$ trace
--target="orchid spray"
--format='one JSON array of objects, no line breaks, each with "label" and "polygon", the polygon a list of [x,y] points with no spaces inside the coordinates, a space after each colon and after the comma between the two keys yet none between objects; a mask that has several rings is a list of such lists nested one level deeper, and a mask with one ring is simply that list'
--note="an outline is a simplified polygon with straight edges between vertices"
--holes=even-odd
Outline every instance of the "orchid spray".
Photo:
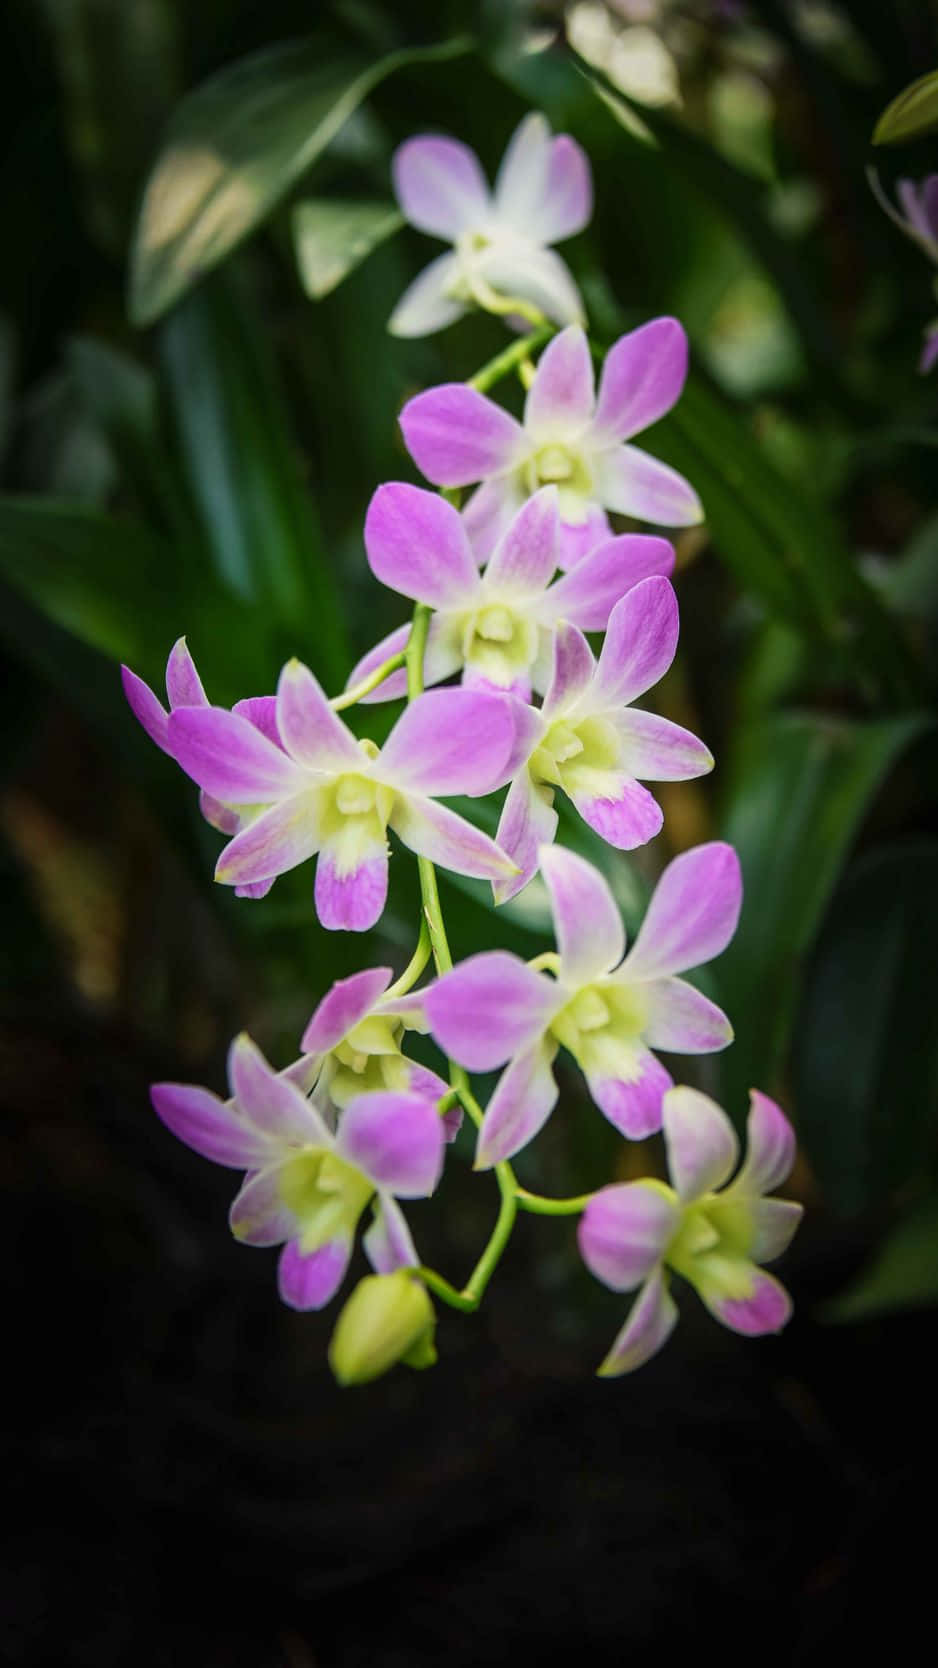
[{"label": "orchid spray", "polygon": [[[434,1297],[460,1311],[478,1308],[521,1211],[579,1219],[579,1244],[588,1268],[612,1289],[638,1294],[600,1372],[614,1376],[640,1365],[665,1342],[678,1316],[670,1281],[683,1277],[722,1324],[749,1335],[779,1330],[791,1312],[787,1293],[760,1265],[784,1251],[801,1213],[797,1204],[764,1198],[790,1171],[794,1137],[780,1108],[754,1091],[744,1165],[727,1115],[694,1088],[676,1086],[658,1054],[705,1055],[732,1042],[730,1018],[681,975],[719,955],[734,934],[741,903],[740,867],[732,847],[716,841],[682,852],[664,867],[635,941],[628,949],[617,902],[599,870],[558,842],[558,792],[606,844],[627,852],[660,832],[663,812],[647,784],[702,776],[714,763],[700,739],[636,703],[670,667],[679,635],[671,543],[656,529],[690,525],[704,513],[690,483],[630,441],[679,399],[687,369],[686,335],[676,319],[653,319],[611,345],[596,383],[581,296],[553,245],[586,225],[593,207],[589,163],[578,145],[532,113],[514,135],[491,193],[475,154],[451,138],[417,137],[401,146],[392,168],[400,206],[415,227],[452,242],[395,307],[389,328],[412,336],[438,330],[474,306],[503,317],[517,338],[465,384],[445,384],[413,397],[400,415],[404,442],[434,491],[394,481],[378,486],[365,518],[365,546],[374,577],[414,603],[412,619],[362,658],[344,691],[330,697],[297,659],[282,668],[275,694],[246,697],[230,710],[211,704],[184,640],[169,653],[166,706],[126,667],[126,698],[149,735],[199,787],[202,815],[227,838],[215,876],[247,899],[263,896],[283,872],[316,858],[314,905],[323,928],[363,933],[381,918],[390,882],[388,831],[416,858],[423,908],[413,957],[397,980],[389,967],[364,968],[323,993],[289,1066],[277,1072],[246,1036],[231,1045],[227,1099],[195,1085],[156,1084],[152,1103],[166,1127],[203,1156],[245,1173],[229,1214],[233,1234],[252,1246],[280,1246],[279,1296],[296,1310],[322,1309],[343,1284],[363,1217],[362,1247],[374,1271],[355,1287],[336,1323],[329,1358],[340,1383],[365,1382],[400,1361],[422,1367],[434,1361]],[[564,1053],[580,1068],[596,1107],[625,1143],[664,1133],[672,1182],[643,1178],[567,1199],[539,1196],[520,1185],[510,1161],[543,1127],[560,1098],[554,1063]],[[401,1203],[434,1194],[463,1114],[476,1126],[476,1170],[493,1170],[500,1201],[494,1227],[468,1279],[459,1287],[420,1260]],[[496,904],[516,896],[540,871],[549,896],[557,946],[528,963],[496,947],[454,965],[438,890],[437,866],[491,883]],[[353,704],[405,703],[382,746],[353,735],[339,715]],[[439,800],[506,791],[495,837]],[[445,1077],[407,1056],[407,1034],[428,1032],[445,1058]],[[521,423],[488,395],[515,373],[527,392]],[[469,1072],[501,1072],[485,1108],[476,1099]],[[645,522],[647,531],[614,532],[609,512]],[[583,633],[606,634],[596,654]]]}]

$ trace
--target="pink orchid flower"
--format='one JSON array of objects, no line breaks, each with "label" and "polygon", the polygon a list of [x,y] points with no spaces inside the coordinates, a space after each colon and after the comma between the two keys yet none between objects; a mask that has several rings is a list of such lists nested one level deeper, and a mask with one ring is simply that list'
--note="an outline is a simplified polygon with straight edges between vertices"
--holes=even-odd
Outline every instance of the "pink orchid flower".
[{"label": "pink orchid flower", "polygon": [[[553,800],[557,787],[567,794],[585,821],[610,844],[627,851],[648,842],[659,832],[664,819],[658,803],[638,780],[671,781],[698,777],[712,769],[714,759],[702,742],[674,722],[629,705],[662,677],[673,660],[678,638],[678,605],[669,580],[655,575],[639,582],[612,609],[598,664],[581,632],[574,625],[560,624],[555,632],[552,679],[542,709],[527,719],[528,752],[510,787],[496,835],[497,842],[518,864],[519,874],[494,886],[496,902],[504,902],[522,889],[536,872],[539,848],[554,841],[558,819]],[[593,558],[587,557],[569,577],[576,578]]]},{"label": "pink orchid flower", "polygon": [[347,1269],[360,1216],[369,1202],[374,1202],[374,1222],[364,1236],[365,1253],[379,1274],[419,1262],[397,1198],[423,1198],[435,1191],[443,1166],[444,1128],[432,1104],[424,1096],[391,1092],[365,1093],[347,1103],[336,1135],[287,1073],[275,1073],[248,1036],[242,1034],[231,1046],[228,1063],[231,1098],[225,1101],[204,1087],[166,1083],[154,1085],[151,1092],[156,1114],[174,1134],[201,1155],[221,1165],[248,1171],[228,1218],[234,1237],[252,1246],[284,1245],[277,1274],[282,1301],[299,1310],[324,1307],[339,1287]]},{"label": "pink orchid flower", "polygon": [[565,263],[548,247],[577,233],[587,224],[593,209],[590,168],[583,150],[567,135],[552,136],[545,116],[533,112],[522,121],[509,143],[491,193],[476,154],[462,142],[434,134],[409,139],[396,150],[392,165],[395,193],[404,216],[415,228],[452,244],[452,251],[435,259],[409,287],[393,311],[388,328],[397,337],[422,336],[442,329],[475,305],[488,306],[492,294],[529,301],[551,319],[561,324],[584,318],[583,304]]},{"label": "pink orchid flower", "polygon": [[630,442],[632,437],[662,417],[679,399],[687,372],[687,339],[678,320],[662,316],[618,339],[606,356],[596,397],[589,342],[583,330],[572,324],[545,347],[525,402],[523,424],[467,383],[448,383],[426,390],[406,403],[399,419],[407,448],[424,475],[437,486],[452,488],[481,483],[464,509],[466,525],[480,559],[487,557],[524,500],[546,483],[557,484],[561,525],[561,566],[572,566],[609,534],[608,510],[669,527],[699,523],[704,513],[696,493],[682,476]]},{"label": "pink orchid flower", "polygon": [[[366,518],[365,541],[371,570],[388,588],[433,607],[424,660],[424,681],[432,685],[460,671],[466,686],[508,692],[528,701],[534,688],[542,693],[549,678],[553,637],[562,618],[586,630],[603,630],[617,600],[647,574],[670,574],[674,564],[673,547],[664,539],[640,534],[608,537],[570,573],[550,584],[559,564],[557,489],[543,487],[516,511],[481,575],[460,514],[436,493],[402,483],[387,483],[376,490]],[[357,664],[349,679],[350,687],[407,644],[410,628],[407,624],[386,637]],[[400,671],[384,681],[367,699],[378,702],[404,694],[407,675]]]},{"label": "pink orchid flower", "polygon": [[236,809],[242,824],[219,856],[215,879],[234,886],[268,881],[318,854],[315,887],[316,910],[323,927],[365,932],[380,918],[386,900],[388,879],[387,829],[391,828],[408,848],[457,873],[494,880],[514,871],[514,866],[489,837],[435,799],[437,795],[484,794],[502,782],[515,748],[515,720],[509,704],[496,696],[461,690],[430,691],[411,704],[400,717],[382,749],[357,739],[332,709],[314,674],[294,659],[281,672],[276,699],[277,745],[240,714],[215,707],[180,707],[169,716],[169,750],[180,765],[213,799]]},{"label": "pink orchid flower", "polygon": [[592,1273],[614,1291],[639,1291],[631,1312],[599,1370],[601,1376],[617,1376],[638,1368],[663,1346],[677,1322],[679,1312],[669,1291],[669,1269],[686,1278],[718,1321],[747,1337],[780,1331],[791,1316],[791,1300],[783,1285],[757,1265],[774,1260],[786,1250],[803,1214],[798,1203],[763,1197],[787,1178],[794,1159],[794,1133],[780,1108],[759,1090],[751,1093],[746,1160],[729,1186],[723,1186],[740,1158],[738,1141],[728,1117],[709,1097],[688,1087],[672,1087],[663,1098],[663,1123],[672,1187],[651,1179],[603,1188],[589,1201],[577,1230],[581,1252]]},{"label": "pink orchid flower", "polygon": [[737,856],[730,845],[713,841],[676,857],[662,873],[633,948],[627,955],[621,916],[606,881],[590,863],[564,848],[543,846],[538,857],[550,896],[558,951],[553,978],[504,951],[483,952],[468,959],[429,987],[423,997],[432,1035],[449,1057],[473,1072],[505,1068],[489,1103],[479,1135],[475,1166],[484,1169],[520,1151],[542,1127],[559,1097],[552,1066],[560,1045],[570,1052],[585,1075],[594,1102],[622,1134],[637,1140],[660,1128],[662,1096],[673,1080],[651,1050],[696,1054],[721,1050],[732,1040],[732,1029],[723,1011],[677,975],[720,954],[734,933],[741,905],[741,877]]}]

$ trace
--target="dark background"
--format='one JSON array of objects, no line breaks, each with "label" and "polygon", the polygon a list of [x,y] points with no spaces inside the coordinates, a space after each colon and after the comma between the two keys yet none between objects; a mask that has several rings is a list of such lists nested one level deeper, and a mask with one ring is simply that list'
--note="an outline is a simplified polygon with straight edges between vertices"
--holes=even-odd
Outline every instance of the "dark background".
[{"label": "dark background", "polygon": [[[937,388],[914,373],[934,269],[878,211],[862,175],[871,158],[891,180],[935,168],[934,138],[874,156],[868,136],[887,100],[937,60],[932,6],[842,4],[825,30],[795,6],[661,6],[655,23],[679,66],[682,111],[639,110],[662,141],[654,152],[614,122],[558,43],[518,66],[515,8],[93,0],[12,0],[0,29],[2,263],[0,267],[0,643],[5,675],[0,850],[5,885],[0,1060],[5,1189],[5,1649],[15,1664],[282,1668],[567,1659],[581,1649],[801,1663],[868,1658],[930,1618],[935,1460],[932,1356],[938,1275],[934,930],[938,927],[934,658],[938,551],[933,499]],[[440,1314],[438,1367],[340,1393],[324,1360],[334,1315],[296,1316],[276,1303],[272,1256],[235,1247],[224,1228],[232,1180],[172,1142],[149,1111],[148,1083],[174,1076],[222,1086],[226,1041],[243,1026],[282,1064],[327,983],[356,966],[408,957],[417,900],[401,862],[387,917],[365,947],[316,928],[305,870],[254,906],[212,892],[213,842],[177,772],[147,744],[122,704],[115,663],[124,656],[152,680],[180,630],[219,699],[272,687],[282,656],[299,651],[330,685],[397,615],[366,572],[359,528],[375,483],[410,472],[393,420],[408,391],[471,371],[504,341],[497,324],[471,320],[426,343],[389,342],[383,324],[396,295],[436,248],[405,232],[318,304],[297,283],[285,206],[162,324],[134,331],[125,314],[126,265],[136,203],[171,109],[220,65],[314,27],[368,52],[475,32],[479,55],[402,71],[371,96],[367,120],[328,151],[293,194],[386,195],[389,150],[409,132],[442,126],[475,144],[490,172],[523,110],[538,105],[581,137],[597,173],[596,223],[569,251],[601,339],[662,310],[687,320],[696,368],[683,422],[661,424],[651,445],[691,475],[708,509],[707,533],[678,539],[683,651],[662,706],[705,734],[721,762],[712,782],[671,791],[664,853],[605,860],[629,915],[668,852],[720,832],[739,841],[748,885],[743,930],[712,982],[737,1024],[737,1050],[695,1078],[740,1118],[749,1081],[778,1093],[798,1124],[802,1152],[791,1187],[807,1219],[782,1269],[797,1311],[784,1337],[749,1344],[715,1327],[685,1292],[681,1325],[662,1357],[622,1382],[591,1377],[624,1310],[578,1266],[572,1223],[523,1218],[479,1315]],[[457,1281],[472,1267],[495,1213],[494,1187],[455,1156],[438,1202],[411,1213],[423,1255]],[[559,1118],[520,1167],[528,1184],[563,1193],[608,1180],[618,1150],[568,1076]],[[535,930],[447,884],[443,902],[459,954],[498,941],[535,954]],[[264,587],[291,539],[306,564],[306,611],[299,616]],[[634,1165],[661,1164],[653,1142]]]}]

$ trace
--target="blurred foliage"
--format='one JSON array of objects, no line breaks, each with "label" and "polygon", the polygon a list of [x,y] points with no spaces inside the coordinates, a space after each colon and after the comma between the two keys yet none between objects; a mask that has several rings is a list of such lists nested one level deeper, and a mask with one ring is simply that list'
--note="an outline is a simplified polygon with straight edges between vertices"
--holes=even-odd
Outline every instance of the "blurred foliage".
[{"label": "blurred foliage", "polygon": [[[380,479],[414,475],[394,422],[403,399],[431,381],[468,375],[504,342],[497,322],[474,317],[427,341],[393,341],[384,327],[394,301],[434,249],[399,221],[391,203],[389,156],[410,132],[442,128],[473,144],[491,172],[523,111],[537,106],[588,149],[597,187],[593,225],[566,248],[601,342],[655,313],[677,312],[690,330],[694,366],[684,399],[648,441],[699,488],[708,522],[677,539],[683,648],[654,704],[704,734],[719,760],[712,781],[665,789],[666,833],[632,860],[607,850],[572,820],[563,834],[605,867],[633,930],[650,883],[672,849],[723,832],[740,846],[748,891],[740,935],[706,982],[729,1005],[739,1041],[723,1058],[675,1064],[741,1116],[750,1083],[780,1094],[800,1127],[804,1188],[818,1212],[851,1214],[867,1244],[887,1243],[844,1315],[934,1295],[933,1193],[938,1180],[936,741],[938,591],[933,491],[938,385],[915,375],[927,262],[878,210],[863,178],[877,116],[901,87],[876,131],[903,176],[935,171],[934,140],[911,144],[934,102],[934,76],[938,29],[933,5],[647,0],[637,24],[626,7],[332,0],[311,10],[299,0],[123,3],[119,0],[10,0],[1,70],[10,132],[0,182],[6,253],[0,281],[0,634],[16,677],[0,826],[30,904],[10,913],[11,1002],[31,1001],[38,969],[58,966],[84,1002],[109,1005],[181,1069],[216,1073],[225,1031],[245,1023],[284,1060],[325,984],[365,962],[406,960],[417,930],[413,865],[394,861],[390,909],[369,943],[321,932],[312,915],[309,872],[284,877],[260,904],[212,892],[214,838],[198,818],[192,793],[123,709],[114,662],[123,658],[156,683],[173,640],[184,631],[212,696],[225,701],[272,688],[283,657],[298,652],[329,687],[405,610],[369,578],[360,537],[366,501]],[[458,954],[499,942],[529,955],[544,947],[544,897],[537,885],[497,917],[481,887],[443,879],[445,912]],[[614,1141],[565,1078],[570,1117],[519,1166],[536,1184],[576,1191],[606,1177]],[[94,760],[94,791],[144,868],[143,902],[97,826],[71,838],[80,817],[54,737],[77,723]],[[90,919],[107,920],[119,950],[89,985],[81,944]],[[69,852],[67,873],[94,874],[94,904],[76,912],[74,888],[51,883]],[[369,708],[352,719],[376,733],[389,715]]]}]

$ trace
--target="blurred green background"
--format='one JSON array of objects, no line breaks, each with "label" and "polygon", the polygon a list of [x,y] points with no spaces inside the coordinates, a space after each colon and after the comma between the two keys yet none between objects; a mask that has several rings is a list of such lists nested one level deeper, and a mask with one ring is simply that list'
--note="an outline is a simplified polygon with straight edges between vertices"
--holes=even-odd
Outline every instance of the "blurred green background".
[{"label": "blurred green background", "polygon": [[[204,0],[8,0],[0,32],[5,140],[0,168],[0,640],[6,676],[0,854],[7,884],[1,1069],[13,1242],[7,1299],[23,1325],[13,1478],[54,1505],[13,1555],[16,1660],[142,1664],[499,1662],[528,1648],[549,1661],[579,1644],[685,1644],[728,1605],[741,1640],[787,1592],[786,1622],[763,1646],[769,1661],[806,1661],[882,1620],[868,1572],[911,1569],[916,1554],[891,1524],[898,1499],[936,1472],[921,1355],[938,1302],[938,737],[937,383],[915,373],[935,273],[875,204],[863,171],[874,162],[886,187],[937,167],[934,135],[873,152],[869,136],[887,101],[938,61],[938,13],[922,0],[619,0],[611,6]],[[406,613],[368,574],[360,529],[378,481],[416,478],[395,424],[401,402],[423,385],[469,375],[505,342],[497,320],[471,318],[426,341],[393,341],[384,327],[396,297],[439,247],[388,216],[390,153],[411,132],[444,129],[474,145],[491,175],[518,119],[533,107],[585,145],[595,174],[594,222],[565,248],[601,342],[657,313],[677,313],[690,332],[693,368],[684,399],[648,442],[697,486],[708,521],[676,538],[682,650],[652,704],[703,734],[718,760],[712,779],[663,789],[665,834],[634,859],[609,851],[572,820],[562,834],[604,867],[633,929],[656,874],[676,849],[722,834],[739,846],[747,893],[739,937],[706,977],[738,1032],[727,1055],[673,1066],[742,1118],[750,1084],[777,1094],[797,1124],[806,1225],[783,1271],[800,1308],[788,1336],[752,1348],[713,1329],[688,1297],[669,1353],[634,1381],[598,1387],[588,1379],[623,1311],[579,1269],[570,1224],[524,1221],[478,1318],[442,1317],[441,1368],[342,1397],[324,1366],[331,1317],[296,1317],[277,1308],[272,1261],[226,1241],[227,1179],[171,1143],[148,1109],[147,1082],[173,1076],[221,1085],[226,1041],[243,1026],[282,1064],[330,980],[376,961],[403,967],[417,931],[415,866],[395,860],[389,911],[367,941],[318,929],[308,865],[250,904],[211,884],[217,837],[200,821],[191,787],[137,728],[119,693],[118,660],[159,686],[169,646],[184,631],[213,699],[270,691],[284,657],[298,653],[335,692],[356,657]],[[624,1151],[567,1073],[561,1115],[517,1167],[529,1187],[570,1193],[661,1166],[657,1143]],[[458,1152],[437,1207],[416,1207],[413,1226],[427,1258],[458,1282],[486,1238],[496,1200]],[[481,886],[440,877],[453,950],[546,948],[544,898],[537,885],[496,915]]]}]

